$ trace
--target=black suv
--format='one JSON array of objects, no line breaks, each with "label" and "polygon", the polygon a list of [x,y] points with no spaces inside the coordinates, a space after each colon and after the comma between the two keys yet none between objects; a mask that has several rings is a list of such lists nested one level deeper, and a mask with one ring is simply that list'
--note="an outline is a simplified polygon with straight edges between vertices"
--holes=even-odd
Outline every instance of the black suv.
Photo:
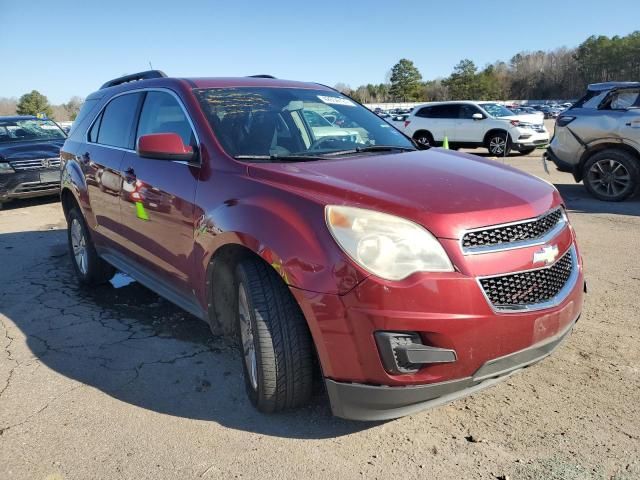
[{"label": "black suv", "polygon": [[52,120],[40,119],[34,116],[1,116],[0,121],[0,210],[5,202],[15,198],[25,198],[56,194],[60,191],[60,149],[66,139],[66,135],[60,127]]}]

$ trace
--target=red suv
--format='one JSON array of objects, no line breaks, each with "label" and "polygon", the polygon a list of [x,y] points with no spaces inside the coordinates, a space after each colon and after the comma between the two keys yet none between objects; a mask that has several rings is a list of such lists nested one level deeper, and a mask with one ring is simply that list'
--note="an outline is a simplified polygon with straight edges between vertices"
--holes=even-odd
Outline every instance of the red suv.
[{"label": "red suv", "polygon": [[259,411],[272,412],[305,404],[311,395],[315,372],[321,372],[335,416],[371,421],[398,417],[476,392],[547,356],[567,337],[582,311],[584,284],[581,259],[560,195],[550,183],[486,159],[439,149],[420,149],[394,127],[349,98],[323,85],[280,80],[270,77],[178,79],[151,71],[112,80],[88,98],[62,150],[62,202],[69,227],[69,244],[77,277],[83,284],[94,285],[110,280],[117,268],[211,325],[212,330],[240,338],[247,392]]}]

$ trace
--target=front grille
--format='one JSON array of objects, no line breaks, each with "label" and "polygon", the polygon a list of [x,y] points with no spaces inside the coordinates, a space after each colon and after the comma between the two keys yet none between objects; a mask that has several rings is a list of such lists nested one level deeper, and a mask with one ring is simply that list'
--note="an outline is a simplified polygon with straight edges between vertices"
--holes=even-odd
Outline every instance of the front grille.
[{"label": "front grille", "polygon": [[26,193],[42,191],[58,189],[60,188],[60,182],[55,182],[37,183],[24,183],[15,189],[14,193]]},{"label": "front grille", "polygon": [[482,287],[489,301],[497,308],[507,309],[528,306],[534,306],[551,300],[559,294],[571,276],[575,261],[570,248],[556,263],[549,267],[523,272],[493,277],[486,277],[479,280]]},{"label": "front grille", "polygon": [[475,248],[492,246],[536,239],[542,237],[556,226],[563,218],[563,214],[560,208],[559,208],[535,219],[502,226],[490,227],[469,232],[464,235],[462,241],[463,248],[471,250]]},{"label": "front grille", "polygon": [[60,165],[60,158],[42,158],[38,159],[18,160],[13,160],[9,162],[13,169],[17,171],[33,170],[47,168],[58,168]]}]

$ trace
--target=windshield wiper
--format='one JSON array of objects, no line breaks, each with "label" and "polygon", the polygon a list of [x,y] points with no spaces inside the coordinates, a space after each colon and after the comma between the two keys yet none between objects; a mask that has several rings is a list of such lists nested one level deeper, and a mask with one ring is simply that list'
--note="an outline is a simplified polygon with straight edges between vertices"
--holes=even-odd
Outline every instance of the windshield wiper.
[{"label": "windshield wiper", "polygon": [[388,145],[372,145],[364,147],[358,147],[354,149],[331,152],[322,155],[325,156],[333,156],[353,154],[370,152],[383,151],[391,151],[398,150],[403,152],[412,151],[417,151],[415,148],[398,146]]},{"label": "windshield wiper", "polygon": [[250,160],[268,162],[299,162],[321,160],[324,158],[318,156],[298,155],[238,155],[233,158],[240,160]]}]

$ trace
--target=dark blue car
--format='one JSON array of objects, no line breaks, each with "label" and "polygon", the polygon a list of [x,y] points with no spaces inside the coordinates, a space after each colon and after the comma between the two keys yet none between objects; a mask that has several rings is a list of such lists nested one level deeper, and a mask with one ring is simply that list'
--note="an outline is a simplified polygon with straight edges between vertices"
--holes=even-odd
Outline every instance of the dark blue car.
[{"label": "dark blue car", "polygon": [[66,135],[58,125],[51,120],[38,118],[34,116],[0,116],[0,207],[9,200],[16,198],[26,198],[56,194],[60,191],[60,149],[66,139]]}]

